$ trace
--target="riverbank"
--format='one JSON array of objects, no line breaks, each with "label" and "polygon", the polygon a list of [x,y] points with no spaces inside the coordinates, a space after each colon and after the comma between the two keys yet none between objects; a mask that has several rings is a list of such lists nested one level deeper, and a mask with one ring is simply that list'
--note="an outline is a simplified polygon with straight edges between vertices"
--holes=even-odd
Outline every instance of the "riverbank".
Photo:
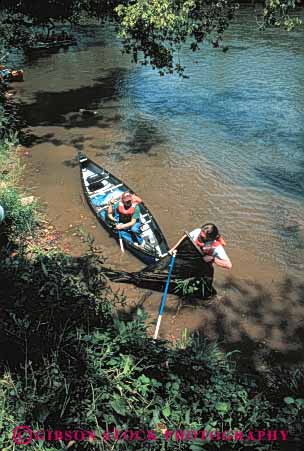
[{"label": "riverbank", "polygon": [[[73,431],[94,430],[94,449],[105,450],[105,441],[115,449],[124,450],[139,449],[136,441],[119,440],[113,441],[109,434],[114,426],[116,430],[152,430],[156,440],[147,442],[151,451],[158,451],[163,444],[169,450],[192,450],[197,444],[190,438],[184,443],[166,440],[167,430],[202,428],[207,431],[226,430],[241,430],[246,437],[249,430],[288,429],[288,440],[254,441],[255,449],[300,450],[301,422],[304,401],[300,397],[303,374],[301,367],[269,369],[269,355],[265,355],[265,368],[244,365],[246,357],[226,354],[212,341],[207,340],[204,331],[190,338],[187,333],[171,338],[174,345],[162,340],[154,341],[146,331],[147,309],[150,293],[146,291],[138,303],[138,289],[133,299],[128,291],[129,300],[111,287],[99,271],[103,259],[102,254],[94,249],[79,257],[61,252],[59,241],[53,248],[49,248],[50,237],[39,240],[45,221],[41,219],[31,242],[25,242],[11,230],[6,247],[0,249],[0,292],[1,306],[0,353],[0,408],[1,428],[0,444],[3,449],[23,443],[41,451],[62,449],[62,442],[47,442],[42,431],[70,431],[62,436],[65,446],[91,450],[92,442],[78,443],[73,440]],[[243,442],[233,443],[234,449],[243,449]],[[213,443],[205,443],[206,450],[214,451]],[[19,425],[28,425],[21,436]],[[45,229],[54,233],[52,225]],[[33,430],[40,434],[28,435]],[[214,312],[216,303],[210,303]],[[5,210],[10,214],[8,205]]]},{"label": "riverbank", "polygon": [[[245,348],[247,355],[255,361],[258,367],[263,364],[262,355],[271,353],[277,362],[293,363],[302,361],[303,342],[301,338],[303,327],[303,315],[301,299],[302,287],[291,280],[276,278],[274,274],[265,272],[264,267],[259,267],[260,275],[247,265],[242,278],[237,272],[229,274],[216,270],[216,287],[219,293],[218,300],[209,303],[201,302],[195,305],[186,303],[182,305],[177,297],[169,296],[160,334],[164,339],[179,340],[185,331],[189,334],[200,330],[211,340],[220,340],[225,350]],[[68,144],[60,146],[60,159],[55,144],[38,143],[27,147],[21,147],[18,153],[23,169],[21,180],[25,195],[34,196],[45,209],[48,219],[42,228],[45,239],[42,246],[45,251],[58,249],[75,258],[81,257],[87,250],[85,235],[90,234],[106,259],[106,263],[113,265],[118,269],[138,270],[142,264],[128,254],[121,256],[116,242],[107,235],[97,222],[85,202],[81,192],[79,172],[75,149]],[[161,294],[149,292],[131,286],[112,284],[113,290],[119,289],[124,291],[128,299],[130,310],[140,305],[148,312],[150,322],[157,318]],[[107,142],[112,137],[112,132],[102,131],[103,141]],[[59,139],[60,130],[52,128],[47,131]],[[38,135],[39,130],[29,129],[27,133]],[[152,335],[153,325],[149,331]],[[60,198],[60,208],[57,207]],[[73,129],[74,136],[77,130]]]},{"label": "riverbank", "polygon": [[[162,325],[162,336],[172,341],[151,340],[151,327],[147,333],[147,323],[156,318],[161,294],[110,283],[100,273],[101,265],[113,264],[118,268],[134,269],[140,264],[126,254],[121,261],[118,246],[97,225],[81,196],[78,166],[73,145],[82,147],[84,127],[59,130],[45,124],[40,137],[38,128],[24,130],[32,139],[15,154],[16,143],[6,128],[5,144],[1,143],[1,181],[3,190],[0,194],[6,210],[5,234],[6,240],[0,251],[0,291],[1,307],[0,350],[0,445],[3,449],[20,444],[19,424],[38,431],[69,431],[64,442],[41,443],[41,435],[34,435],[30,446],[35,450],[54,450],[63,448],[92,449],[92,442],[77,443],[70,431],[95,431],[93,447],[99,449],[139,450],[137,441],[105,439],[110,430],[153,430],[157,435],[157,440],[147,442],[150,451],[158,451],[162,447],[174,451],[192,451],[197,449],[195,441],[166,441],[166,432],[174,430],[242,431],[247,438],[249,431],[288,431],[288,441],[254,441],[254,449],[300,450],[302,445],[304,401],[302,397],[303,373],[299,355],[303,345],[301,322],[303,286],[284,279],[275,301],[269,287],[257,282],[255,278],[217,277],[218,299],[209,302],[183,306],[178,310],[178,298],[170,296]],[[153,172],[150,180],[132,169],[132,158],[121,165],[123,172],[129,166],[134,185],[142,180],[144,195],[149,192],[151,204],[159,187],[152,184]],[[99,145],[111,145],[107,139],[118,139],[113,129],[95,130],[92,123],[89,128],[92,133],[98,133]],[[117,166],[112,147],[103,149],[108,165]],[[99,248],[91,248],[84,237],[90,229]],[[38,202],[24,205],[20,199],[24,196],[34,195]],[[178,164],[171,171],[183,183],[183,172]],[[243,449],[243,442],[223,444],[228,449]],[[160,199],[163,206],[170,192],[163,192]],[[214,451],[214,443],[205,443],[206,450]],[[46,219],[40,215],[37,205],[43,206]],[[209,183],[210,194],[215,193],[216,184]],[[58,139],[70,132],[68,143]],[[167,170],[159,164],[158,170],[164,177]],[[195,189],[195,181],[189,181],[188,189]],[[147,162],[147,154],[136,161]]]},{"label": "riverbank", "polygon": [[[166,432],[181,428],[192,429],[197,425],[207,431],[240,429],[247,435],[247,429],[267,430],[269,424],[275,429],[288,429],[288,440],[256,443],[254,449],[300,450],[301,419],[304,402],[300,397],[302,374],[302,367],[270,369],[270,356],[265,354],[265,368],[248,361],[244,353],[237,359],[224,353],[214,342],[206,339],[205,330],[191,338],[188,332],[172,338],[171,344],[162,340],[154,341],[146,330],[147,315],[155,293],[137,290],[127,290],[128,299],[113,286],[100,274],[100,265],[104,259],[101,252],[92,248],[85,255],[77,256],[60,251],[60,237],[57,243],[45,232],[55,234],[54,227],[44,219],[39,219],[33,209],[36,226],[30,239],[21,240],[13,224],[9,230],[6,245],[1,247],[0,270],[1,325],[0,334],[0,414],[2,429],[0,444],[3,450],[13,444],[30,443],[34,450],[59,450],[56,442],[42,444],[41,431],[69,430],[69,435],[63,435],[66,447],[79,446],[73,439],[73,430],[94,430],[94,449],[104,450],[105,434],[111,432],[111,424],[117,430],[153,430],[156,438],[149,445],[151,451],[156,451],[165,443],[168,450],[190,450],[196,445],[191,439],[184,443],[166,440]],[[113,449],[138,450],[136,441],[114,441],[107,437]],[[16,143],[10,147],[9,161],[18,161],[13,149]],[[17,428],[21,425],[28,425],[22,436]],[[243,449],[242,441],[233,444],[235,449]],[[28,435],[31,430],[40,430],[40,435]],[[10,205],[6,204],[7,218],[11,217]],[[81,444],[82,449],[89,449],[93,443]],[[208,305],[216,313],[217,302]],[[210,451],[214,449],[211,442],[205,448]],[[14,167],[10,165],[12,181]]]},{"label": "riverbank", "polygon": [[[184,304],[180,310],[179,299],[171,295],[168,299],[160,335],[165,339],[179,338],[186,328],[189,333],[199,330],[211,340],[219,339],[227,350],[244,347],[249,356],[258,362],[264,348],[273,353],[277,362],[301,362],[303,355],[303,334],[304,314],[302,302],[302,285],[274,267],[252,259],[249,249],[235,248],[228,241],[228,252],[232,259],[234,267],[231,273],[216,268],[215,285],[219,294],[218,301],[207,305],[202,302],[196,306]],[[67,129],[63,127],[34,127],[27,130],[28,135],[35,136],[35,141],[22,150],[22,161],[25,166],[23,182],[31,194],[38,197],[45,207],[52,224],[60,236],[63,247],[76,257],[83,254],[86,248],[80,238],[82,233],[92,235],[105,256],[109,265],[114,265],[115,269],[134,271],[142,267],[141,263],[127,253],[122,257],[116,242],[108,236],[93,216],[82,194],[77,156],[77,148],[73,143],[79,140],[85,129],[76,127]],[[162,191],[160,187],[152,182],[154,169],[159,179],[166,177],[167,169],[153,162],[153,158],[149,158],[149,177],[142,179],[133,167],[133,158],[117,161],[113,155],[113,140],[119,139],[112,128],[99,128],[91,126],[88,130],[91,137],[89,144],[81,148],[91,157],[121,178],[128,172],[128,184],[143,197],[153,212],[157,211],[157,220],[168,237],[171,245],[179,238],[176,228],[180,227],[182,233],[181,219],[170,209],[177,227],[172,228],[172,221],[168,222],[168,209],[161,206],[167,205],[168,191]],[[195,192],[196,178],[192,183],[188,170],[172,167],[171,176],[187,186],[187,192]],[[147,297],[143,307],[148,310],[150,321],[157,319],[161,293],[153,293]],[[120,289],[124,290],[132,305],[141,304],[141,299],[146,297],[146,292],[127,285],[119,285]],[[145,158],[136,156],[136,166],[143,167]],[[214,187],[209,183],[209,195]],[[94,149],[98,142],[101,150]],[[189,217],[184,221],[189,223]]]}]

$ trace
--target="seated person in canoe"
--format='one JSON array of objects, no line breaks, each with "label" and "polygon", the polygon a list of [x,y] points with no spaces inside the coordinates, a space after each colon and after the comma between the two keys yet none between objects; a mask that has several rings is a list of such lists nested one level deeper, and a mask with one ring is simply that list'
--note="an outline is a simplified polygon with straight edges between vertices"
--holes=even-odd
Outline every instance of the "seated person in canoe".
[{"label": "seated person in canoe", "polygon": [[128,192],[122,194],[120,199],[116,201],[113,205],[111,203],[108,209],[108,218],[112,221],[117,223],[115,227],[117,231],[126,232],[130,233],[136,240],[134,244],[143,247],[144,245],[144,241],[141,235],[141,230],[140,209],[138,203],[142,200],[137,196],[133,195]]}]

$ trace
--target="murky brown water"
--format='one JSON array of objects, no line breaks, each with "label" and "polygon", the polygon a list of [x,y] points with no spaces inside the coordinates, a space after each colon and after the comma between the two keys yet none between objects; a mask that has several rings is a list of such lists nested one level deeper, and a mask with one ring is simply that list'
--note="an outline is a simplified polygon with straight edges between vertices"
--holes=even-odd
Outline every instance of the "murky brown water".
[{"label": "murky brown water", "polygon": [[[98,224],[82,197],[78,164],[76,160],[77,150],[81,150],[123,180],[143,198],[155,216],[169,243],[173,245],[183,232],[208,221],[217,223],[228,243],[227,250],[233,263],[232,273],[216,269],[216,281],[227,301],[207,309],[185,310],[178,316],[176,330],[202,328],[211,336],[225,337],[229,342],[266,341],[271,347],[283,351],[300,348],[298,342],[304,319],[304,307],[300,300],[303,292],[296,286],[302,282],[304,235],[304,206],[298,179],[294,181],[295,190],[274,191],[275,186],[265,186],[265,180],[252,179],[251,161],[263,162],[262,167],[281,158],[289,139],[275,151],[276,143],[270,142],[261,115],[254,121],[235,99],[226,112],[229,130],[224,130],[220,122],[222,111],[214,111],[214,104],[225,106],[225,96],[236,95],[238,88],[244,95],[243,78],[234,77],[236,71],[232,64],[247,64],[246,59],[255,59],[262,65],[260,74],[256,72],[257,84],[262,83],[259,78],[265,69],[264,51],[254,48],[249,56],[236,46],[223,63],[223,55],[208,53],[210,61],[203,60],[194,68],[192,82],[180,81],[175,78],[160,79],[150,70],[131,65],[127,57],[121,55],[113,37],[100,32],[99,41],[75,49],[68,52],[42,55],[25,63],[26,81],[15,88],[29,125],[26,162],[25,185],[46,204],[48,214],[58,230],[64,231],[75,253],[82,253],[83,245],[73,234],[79,226],[94,236],[97,243],[104,247],[110,263],[129,270],[138,269],[143,265],[129,254],[121,256],[117,245]],[[286,43],[274,41],[257,37],[259,49],[264,49],[269,57],[276,58],[276,53],[285,51]],[[206,90],[211,103],[197,105],[185,94]],[[98,115],[93,118],[84,118],[79,112],[80,108],[94,109]],[[210,86],[200,78],[208,68],[214,72]],[[290,142],[290,155],[294,155],[301,142],[300,136],[297,143]],[[282,292],[280,284],[289,277],[293,286]],[[163,330],[172,333],[169,316]],[[294,111],[302,115],[303,109],[298,102]],[[156,299],[151,312],[156,315],[158,306]],[[251,95],[259,99],[260,94],[252,88]],[[225,91],[219,96],[218,85]],[[262,169],[256,165],[256,175]],[[269,151],[266,157],[263,152],[267,147]],[[228,77],[224,71],[233,71]],[[263,104],[267,108],[268,96]]]}]

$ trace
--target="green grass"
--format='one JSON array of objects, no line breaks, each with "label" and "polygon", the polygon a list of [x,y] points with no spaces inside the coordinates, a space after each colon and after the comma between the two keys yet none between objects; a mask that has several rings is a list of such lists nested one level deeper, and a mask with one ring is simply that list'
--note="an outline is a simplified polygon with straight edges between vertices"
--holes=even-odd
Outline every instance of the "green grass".
[{"label": "green grass", "polygon": [[25,235],[33,235],[36,227],[36,216],[37,202],[30,205],[22,205],[22,194],[18,184],[22,170],[17,152],[18,140],[18,134],[10,128],[11,121],[9,116],[6,112],[4,107],[1,103],[1,96],[0,99],[0,127],[1,131],[0,136],[0,203],[5,211],[5,222],[2,224],[0,233],[7,235],[15,239],[22,240]]},{"label": "green grass", "polygon": [[26,235],[30,235],[30,236],[34,234],[37,220],[36,219],[36,210],[37,204],[35,203],[26,206],[22,205],[21,197],[16,188],[12,187],[6,187],[0,191],[0,203],[3,207],[5,211],[6,219],[5,219],[7,230],[11,236],[20,239]]}]

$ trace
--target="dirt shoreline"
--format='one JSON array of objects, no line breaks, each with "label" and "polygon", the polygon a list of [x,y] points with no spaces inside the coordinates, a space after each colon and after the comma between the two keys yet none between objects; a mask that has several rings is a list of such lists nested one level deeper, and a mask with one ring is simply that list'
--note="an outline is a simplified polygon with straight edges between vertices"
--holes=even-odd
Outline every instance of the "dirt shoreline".
[{"label": "dirt shoreline", "polygon": [[[235,267],[231,273],[216,268],[215,285],[220,295],[213,301],[200,301],[194,305],[187,303],[180,304],[180,299],[173,295],[168,297],[159,337],[171,340],[181,339],[186,328],[188,334],[198,331],[210,339],[220,341],[223,348],[244,350],[249,359],[261,366],[261,356],[271,352],[279,362],[287,363],[303,361],[304,331],[304,308],[302,298],[304,287],[288,279],[282,279],[282,274],[258,265],[249,266],[241,269],[237,263],[237,255],[236,250],[232,258]],[[143,265],[129,254],[121,256],[116,242],[103,230],[86,204],[82,195],[79,172],[75,149],[67,144],[60,145],[60,151],[51,143],[39,143],[21,149],[20,154],[25,167],[23,178],[23,185],[28,193],[37,197],[45,207],[53,232],[57,237],[58,246],[71,255],[80,256],[85,252],[86,246],[81,236],[83,232],[88,233],[94,237],[96,243],[102,250],[109,263],[119,269],[131,271],[140,269]],[[125,284],[113,284],[113,289],[123,291],[128,299],[128,305],[131,310],[141,305],[148,314],[149,330],[151,334],[154,329],[153,323],[157,318],[162,293],[151,292]],[[38,135],[47,131],[36,128],[29,131]]]}]

